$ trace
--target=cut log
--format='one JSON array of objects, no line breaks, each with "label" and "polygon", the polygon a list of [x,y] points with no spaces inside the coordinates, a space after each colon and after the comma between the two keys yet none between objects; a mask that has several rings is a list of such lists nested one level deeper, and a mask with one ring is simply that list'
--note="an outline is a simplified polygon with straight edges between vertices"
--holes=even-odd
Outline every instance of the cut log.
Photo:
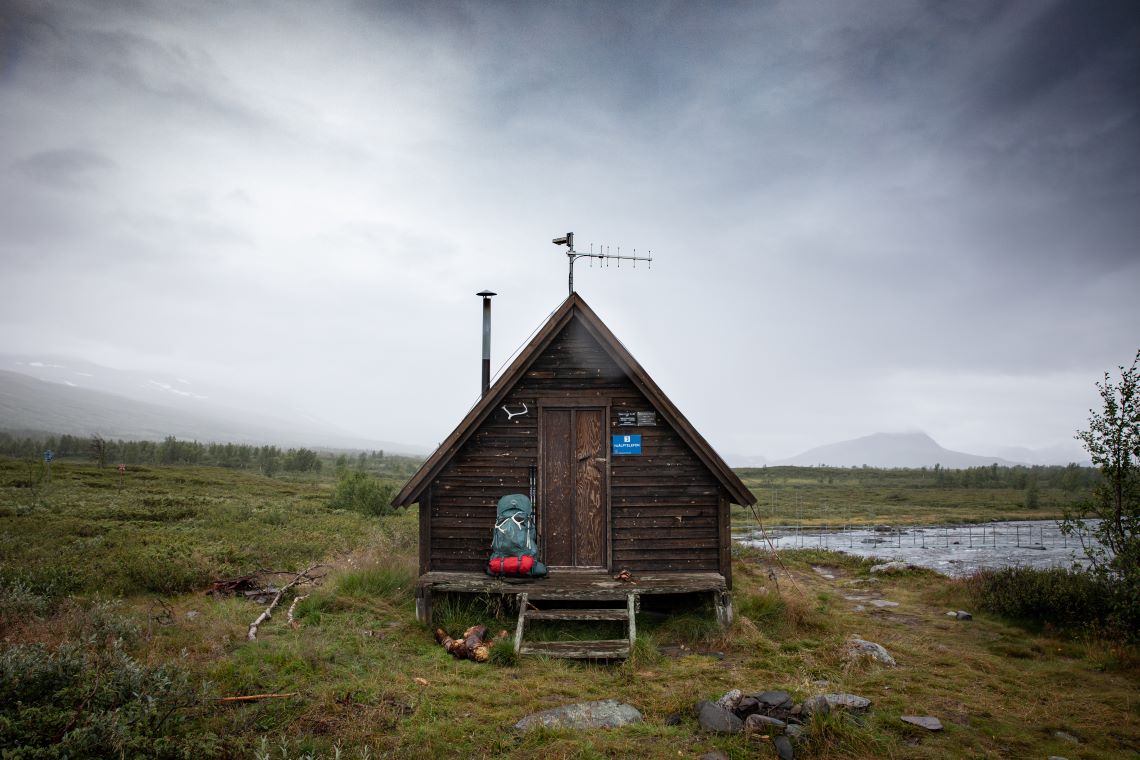
[{"label": "cut log", "polygon": [[506,631],[502,631],[493,639],[488,638],[488,628],[484,625],[476,625],[468,628],[461,639],[454,639],[441,628],[435,631],[435,638],[447,652],[458,659],[470,659],[477,662],[487,662],[490,658],[490,652],[493,645],[507,636]]}]

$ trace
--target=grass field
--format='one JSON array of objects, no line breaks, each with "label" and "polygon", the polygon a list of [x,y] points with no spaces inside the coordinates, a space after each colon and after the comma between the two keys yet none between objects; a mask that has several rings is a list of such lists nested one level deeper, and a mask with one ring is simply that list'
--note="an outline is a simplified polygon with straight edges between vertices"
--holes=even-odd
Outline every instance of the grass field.
[{"label": "grass field", "polygon": [[[701,611],[639,622],[639,642],[632,660],[618,665],[584,665],[538,659],[483,665],[450,659],[413,616],[417,522],[412,512],[377,519],[329,508],[332,480],[282,480],[218,468],[138,468],[125,475],[76,463],[56,463],[51,484],[37,482],[33,465],[0,459],[0,756],[294,757],[604,757],[695,758],[716,747],[735,758],[775,756],[763,740],[705,735],[696,724],[693,706],[735,687],[748,691],[782,688],[801,698],[821,689],[859,693],[875,703],[862,724],[839,715],[812,723],[796,757],[913,758],[1035,757],[1110,758],[1139,756],[1136,653],[1089,635],[1027,630],[979,613],[967,623],[943,615],[971,603],[965,587],[924,571],[879,580],[862,560],[822,553],[785,553],[779,561],[744,550],[734,558],[736,625],[724,633]],[[291,592],[254,642],[246,641],[247,627],[264,607],[242,598],[206,596],[210,580],[266,570],[299,570],[317,562],[329,565],[321,586],[301,589],[294,628],[284,621]],[[509,727],[529,711],[602,697],[630,702],[644,714],[644,723],[625,729],[584,733],[544,730],[519,735]],[[885,645],[900,663],[897,668],[847,663],[842,644],[853,633]],[[510,615],[477,604],[443,608],[452,633],[473,622],[507,627]],[[900,714],[935,715],[946,730],[929,735],[900,722]],[[898,601],[898,608],[856,611],[852,593]],[[268,693],[296,696],[234,704],[218,698]],[[1074,735],[1081,745],[1054,736],[1057,730]],[[831,580],[811,569],[828,565]],[[1044,488],[1040,515],[1049,514]]]},{"label": "grass field", "polygon": [[[755,511],[769,524],[841,525],[878,524],[930,525],[1001,520],[1060,518],[1062,510],[1082,497],[1096,477],[1092,469],[1071,467],[1025,468],[979,468],[967,471],[939,471],[924,469],[877,469],[812,467],[739,468],[736,472],[759,500]],[[1034,477],[1038,483],[1036,508],[1027,507],[1026,482]],[[733,510],[734,523],[756,522],[752,510],[736,506]]]}]

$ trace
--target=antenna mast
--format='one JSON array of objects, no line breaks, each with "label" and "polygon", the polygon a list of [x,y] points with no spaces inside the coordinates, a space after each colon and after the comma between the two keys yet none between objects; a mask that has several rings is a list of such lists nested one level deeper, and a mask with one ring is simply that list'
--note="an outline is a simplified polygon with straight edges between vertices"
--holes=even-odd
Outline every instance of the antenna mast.
[{"label": "antenna mast", "polygon": [[637,261],[644,261],[649,263],[649,269],[652,265],[652,251],[649,251],[648,256],[638,256],[635,248],[633,255],[622,255],[619,246],[616,254],[610,253],[609,246],[599,246],[599,250],[596,254],[592,243],[589,252],[575,251],[574,246],[574,232],[568,232],[564,236],[553,238],[552,243],[556,245],[567,245],[567,254],[569,265],[569,275],[568,280],[569,294],[574,294],[574,263],[579,258],[597,259],[607,263],[611,260],[617,260],[619,268],[621,261],[633,261],[635,269]]}]

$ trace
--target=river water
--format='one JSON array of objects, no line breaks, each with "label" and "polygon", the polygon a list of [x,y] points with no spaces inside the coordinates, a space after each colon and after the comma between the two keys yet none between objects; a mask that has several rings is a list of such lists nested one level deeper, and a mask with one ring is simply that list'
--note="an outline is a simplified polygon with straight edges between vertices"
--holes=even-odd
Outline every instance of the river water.
[{"label": "river water", "polygon": [[1043,520],[943,526],[877,526],[842,529],[812,526],[779,526],[766,528],[766,537],[757,529],[734,530],[734,539],[745,545],[766,549],[769,541],[777,550],[799,548],[832,550],[866,557],[872,556],[889,560],[900,560],[953,576],[965,575],[979,569],[1018,566],[1041,568],[1084,564],[1084,553],[1078,537],[1061,535],[1057,521]]}]

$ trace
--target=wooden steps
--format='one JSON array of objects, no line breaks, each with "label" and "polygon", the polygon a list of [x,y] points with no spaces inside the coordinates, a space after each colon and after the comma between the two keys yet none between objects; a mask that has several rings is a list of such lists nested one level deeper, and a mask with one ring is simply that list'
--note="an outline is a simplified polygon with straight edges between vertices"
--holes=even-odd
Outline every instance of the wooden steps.
[{"label": "wooden steps", "polygon": [[527,620],[592,621],[629,621],[629,612],[625,609],[549,609],[547,610],[527,610]]},{"label": "wooden steps", "polygon": [[533,654],[556,658],[573,659],[627,659],[630,654],[630,643],[624,639],[609,640],[551,641],[524,642],[518,654],[523,655]]},{"label": "wooden steps", "polygon": [[[519,612],[514,641],[515,651],[520,655],[534,654],[557,658],[605,660],[624,659],[630,657],[636,636],[636,622],[637,592],[626,593],[626,609],[596,608],[549,607],[545,609],[532,609],[526,592],[518,594]],[[626,623],[627,635],[626,639],[596,640],[524,641],[523,634],[527,620],[536,621],[609,621]],[[579,598],[572,595],[568,598],[560,600],[545,596],[544,602],[576,602]]]}]

